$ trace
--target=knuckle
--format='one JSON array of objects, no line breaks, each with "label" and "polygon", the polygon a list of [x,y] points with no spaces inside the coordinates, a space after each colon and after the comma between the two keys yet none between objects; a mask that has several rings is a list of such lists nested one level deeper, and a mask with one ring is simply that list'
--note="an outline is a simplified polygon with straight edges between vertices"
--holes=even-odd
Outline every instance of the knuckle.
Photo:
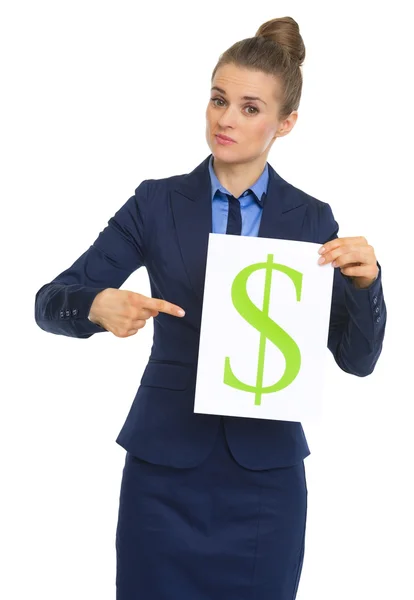
[{"label": "knuckle", "polygon": [[137,294],[131,291],[127,291],[127,296],[126,296],[128,304],[133,306],[136,304],[137,300]]},{"label": "knuckle", "polygon": [[127,337],[127,332],[124,330],[116,330],[113,332],[116,337],[123,338]]},{"label": "knuckle", "polygon": [[153,308],[159,312],[165,312],[166,308],[166,304],[165,300],[159,299],[155,307]]}]

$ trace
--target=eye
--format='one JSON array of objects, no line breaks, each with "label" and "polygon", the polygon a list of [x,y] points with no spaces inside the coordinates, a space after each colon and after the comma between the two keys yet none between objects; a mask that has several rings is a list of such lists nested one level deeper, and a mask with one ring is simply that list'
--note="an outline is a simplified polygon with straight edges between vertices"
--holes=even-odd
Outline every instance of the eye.
[{"label": "eye", "polygon": [[211,98],[211,100],[213,103],[213,105],[215,101],[218,101],[223,102],[223,100],[219,98]]},{"label": "eye", "polygon": [[[256,107],[252,105],[249,105],[244,108],[251,108],[256,112],[251,113],[250,111],[248,114],[253,115],[259,113],[259,111]],[[213,104],[217,101],[226,103],[225,102],[222,98],[217,98],[217,97],[215,98],[211,98],[211,100]],[[217,104],[214,105],[217,106]],[[218,105],[221,106],[223,105]]]}]

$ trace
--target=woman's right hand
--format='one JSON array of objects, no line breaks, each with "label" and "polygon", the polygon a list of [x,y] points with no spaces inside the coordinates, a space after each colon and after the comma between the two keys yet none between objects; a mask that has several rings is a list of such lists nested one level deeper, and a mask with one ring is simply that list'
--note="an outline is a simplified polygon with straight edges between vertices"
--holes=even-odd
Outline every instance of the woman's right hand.
[{"label": "woman's right hand", "polygon": [[115,335],[115,336],[123,338],[131,336],[137,333],[139,329],[144,327],[148,318],[155,317],[161,312],[169,314],[173,316],[180,317],[184,316],[185,312],[178,306],[161,299],[151,298],[135,292],[113,288],[107,288],[96,295],[90,309],[89,315],[89,319]]}]

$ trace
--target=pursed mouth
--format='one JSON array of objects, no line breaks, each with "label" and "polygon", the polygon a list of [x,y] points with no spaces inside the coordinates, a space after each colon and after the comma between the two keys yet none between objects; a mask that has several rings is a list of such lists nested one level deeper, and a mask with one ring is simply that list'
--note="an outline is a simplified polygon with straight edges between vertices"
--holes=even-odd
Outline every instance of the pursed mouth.
[{"label": "pursed mouth", "polygon": [[236,142],[235,141],[235,140],[227,136],[225,136],[221,134],[215,134],[216,136],[217,137],[226,141]]}]

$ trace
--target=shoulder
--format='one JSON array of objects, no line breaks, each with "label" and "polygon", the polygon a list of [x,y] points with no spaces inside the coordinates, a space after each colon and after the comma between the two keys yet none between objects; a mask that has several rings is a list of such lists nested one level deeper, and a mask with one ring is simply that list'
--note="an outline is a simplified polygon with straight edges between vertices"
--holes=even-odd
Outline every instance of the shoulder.
[{"label": "shoulder", "polygon": [[279,185],[283,190],[284,193],[292,200],[296,202],[301,204],[305,204],[310,210],[316,213],[322,212],[326,211],[329,204],[326,202],[313,196],[301,189],[295,186],[284,179],[277,173],[275,171],[275,176],[277,180]]},{"label": "shoulder", "polygon": [[302,201],[307,207],[308,216],[312,218],[322,222],[326,220],[333,219],[333,212],[331,207],[329,203],[313,196],[296,187],[292,186],[296,194],[300,197]]},{"label": "shoulder", "polygon": [[322,243],[337,235],[339,228],[338,224],[335,220],[331,206],[328,202],[315,197],[301,189],[288,182],[277,174],[276,175],[285,195],[289,199],[287,205],[292,207],[304,205],[306,209],[304,227],[309,233],[311,238],[315,238]]},{"label": "shoulder", "polygon": [[163,193],[169,192],[174,186],[185,178],[189,174],[182,174],[156,179],[147,179],[143,180],[135,190],[135,194],[141,195],[143,194],[150,195],[157,195],[162,192]]}]

